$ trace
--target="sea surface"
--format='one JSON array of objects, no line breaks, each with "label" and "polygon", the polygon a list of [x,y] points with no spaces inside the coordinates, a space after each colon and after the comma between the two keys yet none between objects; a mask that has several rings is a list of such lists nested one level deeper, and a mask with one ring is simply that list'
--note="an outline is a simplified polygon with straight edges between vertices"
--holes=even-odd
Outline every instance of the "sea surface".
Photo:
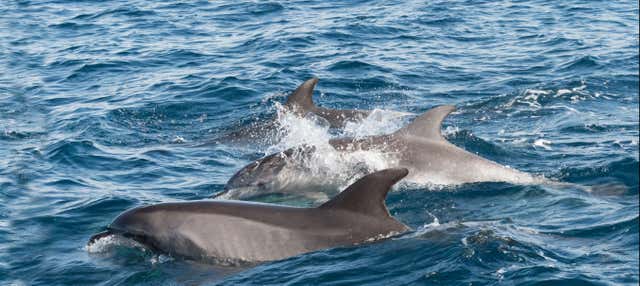
[{"label": "sea surface", "polygon": [[[639,151],[638,1],[630,1],[226,1],[54,1],[0,0],[0,285],[305,285],[328,284],[417,285],[638,285],[639,281]],[[227,180],[242,166],[266,154],[290,147],[297,141],[271,137],[268,144],[222,140],[223,135],[271,117],[293,88],[314,75],[320,79],[314,99],[320,105],[333,108],[377,109],[383,114],[406,113],[399,121],[383,115],[340,132],[298,127],[294,137],[321,141],[341,133],[378,134],[397,129],[417,115],[437,105],[454,104],[459,109],[444,122],[444,135],[454,144],[501,164],[579,186],[613,186],[593,193],[582,188],[485,183],[450,186],[403,186],[392,191],[386,201],[392,215],[415,230],[402,236],[375,243],[324,250],[259,265],[213,265],[157,254],[122,241],[87,247],[88,237],[104,229],[116,215],[129,208],[152,203],[205,199],[223,190]]]}]

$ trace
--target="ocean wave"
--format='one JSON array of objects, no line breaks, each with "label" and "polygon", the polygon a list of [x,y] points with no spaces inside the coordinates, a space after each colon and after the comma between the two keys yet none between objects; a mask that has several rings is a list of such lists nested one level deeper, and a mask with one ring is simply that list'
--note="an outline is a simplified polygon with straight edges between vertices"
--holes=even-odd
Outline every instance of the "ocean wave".
[{"label": "ocean wave", "polygon": [[560,66],[560,70],[563,71],[590,70],[600,66],[598,58],[593,56],[583,56],[565,63]]},{"label": "ocean wave", "polygon": [[638,174],[640,167],[640,162],[636,159],[627,157],[613,161],[614,160],[598,164],[582,167],[575,167],[565,168],[560,171],[559,177],[563,180],[574,182],[579,182],[585,184],[595,184],[603,182],[606,177],[608,181],[619,182],[623,183],[628,187],[627,194],[633,195],[637,193],[639,183],[637,174]]},{"label": "ocean wave", "polygon": [[85,140],[81,141],[67,140],[62,140],[47,146],[43,151],[44,157],[54,163],[71,166],[84,170],[111,171],[121,170],[123,168],[144,168],[150,166],[151,162],[141,158],[134,158],[122,159],[114,154],[110,154],[100,149],[97,145],[90,141]]}]

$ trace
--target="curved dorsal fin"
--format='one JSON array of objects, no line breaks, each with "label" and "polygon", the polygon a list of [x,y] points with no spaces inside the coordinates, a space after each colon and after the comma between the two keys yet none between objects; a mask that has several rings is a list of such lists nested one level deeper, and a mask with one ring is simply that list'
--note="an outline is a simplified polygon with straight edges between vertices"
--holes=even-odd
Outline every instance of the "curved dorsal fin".
[{"label": "curved dorsal fin", "polygon": [[298,111],[306,111],[315,107],[314,103],[312,98],[314,89],[319,79],[314,77],[306,81],[299,86],[288,98],[285,104],[285,106],[295,109],[298,109]]},{"label": "curved dorsal fin", "polygon": [[443,105],[431,109],[415,119],[413,122],[397,131],[395,134],[410,135],[434,139],[440,139],[445,140],[441,133],[441,125],[443,120],[452,112],[456,110],[455,106],[449,105]]},{"label": "curved dorsal fin", "polygon": [[372,216],[381,216],[388,217],[389,214],[385,205],[385,198],[391,187],[397,182],[408,174],[407,168],[392,168],[383,170],[364,176],[332,199],[319,207],[325,209],[338,209],[350,211]]}]

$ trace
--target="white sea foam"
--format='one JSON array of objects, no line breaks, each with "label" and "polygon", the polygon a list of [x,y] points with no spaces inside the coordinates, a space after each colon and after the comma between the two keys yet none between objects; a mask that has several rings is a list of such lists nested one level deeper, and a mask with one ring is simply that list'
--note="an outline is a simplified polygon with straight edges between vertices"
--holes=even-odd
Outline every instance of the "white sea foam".
[{"label": "white sea foam", "polygon": [[[585,82],[581,82],[581,85],[575,87],[571,87],[555,89],[526,89],[523,93],[512,98],[502,105],[503,108],[508,109],[520,106],[527,106],[524,108],[535,110],[543,108],[548,108],[549,106],[544,103],[549,98],[555,98],[568,97],[571,103],[575,103],[584,100],[601,96],[599,93],[592,94],[587,91],[587,86]],[[488,117],[485,115],[481,120]],[[498,114],[500,111],[496,111]]]}]

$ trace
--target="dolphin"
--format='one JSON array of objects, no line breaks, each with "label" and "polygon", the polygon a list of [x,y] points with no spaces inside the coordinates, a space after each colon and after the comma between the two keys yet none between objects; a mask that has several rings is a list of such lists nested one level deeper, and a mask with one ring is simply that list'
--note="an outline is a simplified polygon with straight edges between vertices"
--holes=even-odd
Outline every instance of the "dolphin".
[{"label": "dolphin", "polygon": [[110,235],[119,235],[130,238],[156,251],[178,257],[196,260],[213,261],[261,262],[281,259],[308,252],[340,246],[348,246],[377,240],[400,234],[410,230],[410,228],[392,217],[387,210],[385,203],[386,196],[392,186],[408,174],[408,169],[396,168],[379,171],[365,176],[347,188],[334,198],[318,207],[306,208],[238,201],[208,200],[185,202],[164,203],[131,209],[119,215],[108,227],[107,231],[95,235],[89,240],[90,244],[103,237]]},{"label": "dolphin", "polygon": [[[547,183],[545,179],[499,164],[469,152],[447,141],[441,133],[441,123],[451,112],[455,111],[455,107],[450,105],[442,105],[429,110],[404,127],[391,134],[358,138],[339,138],[330,140],[329,144],[336,152],[345,153],[367,150],[371,150],[388,154],[391,159],[387,167],[406,167],[410,173],[406,181],[422,184],[453,185],[481,182],[505,182],[517,184],[528,184]],[[238,171],[227,183],[224,191],[213,196],[237,199],[249,199],[255,196],[272,192],[298,192],[302,184],[313,180],[306,170],[313,166],[304,166],[306,158],[312,156],[316,149],[308,146],[299,146],[256,160]],[[295,189],[285,188],[286,185],[296,185]]]},{"label": "dolphin", "polygon": [[[316,105],[313,100],[313,93],[319,79],[315,77],[307,80],[289,95],[283,106],[283,110],[294,114],[301,117],[314,116],[327,123],[332,128],[343,128],[349,122],[356,122],[365,118],[369,115],[371,111],[365,110],[335,109],[324,108]],[[276,115],[264,120],[254,122],[237,130],[224,135],[222,138],[224,140],[239,141],[246,138],[261,140],[269,140],[275,136],[278,128],[277,119]]]}]

